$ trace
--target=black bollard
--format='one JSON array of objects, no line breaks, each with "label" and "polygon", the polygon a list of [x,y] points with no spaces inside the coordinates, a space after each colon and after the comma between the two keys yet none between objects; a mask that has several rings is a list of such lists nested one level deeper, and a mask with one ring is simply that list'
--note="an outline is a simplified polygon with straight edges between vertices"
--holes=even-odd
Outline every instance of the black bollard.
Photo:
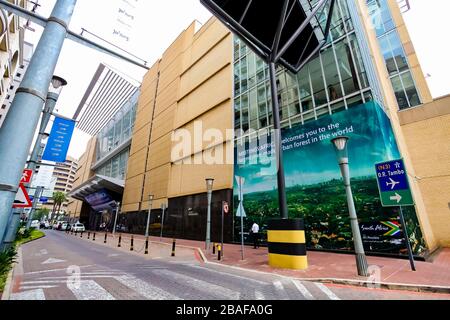
[{"label": "black bollard", "polygon": [[131,240],[131,244],[130,251],[134,251],[134,237],[132,234]]},{"label": "black bollard", "polygon": [[149,250],[149,239],[147,236],[145,246],[145,254],[147,255],[149,252],[148,248]]},{"label": "black bollard", "polygon": [[93,237],[93,241],[95,241],[96,235],[96,233],[94,231]]},{"label": "black bollard", "polygon": [[213,255],[215,255],[216,248],[216,244],[214,242],[213,244]]},{"label": "black bollard", "polygon": [[90,232],[88,232],[88,241],[90,238]]},{"label": "black bollard", "polygon": [[107,244],[107,233],[105,233],[104,242],[104,244]]},{"label": "black bollard", "polygon": [[123,236],[119,235],[118,246],[120,249],[121,245],[122,237]]},{"label": "black bollard", "polygon": [[171,256],[174,257],[175,257],[176,245],[176,239],[173,239],[172,252]]}]

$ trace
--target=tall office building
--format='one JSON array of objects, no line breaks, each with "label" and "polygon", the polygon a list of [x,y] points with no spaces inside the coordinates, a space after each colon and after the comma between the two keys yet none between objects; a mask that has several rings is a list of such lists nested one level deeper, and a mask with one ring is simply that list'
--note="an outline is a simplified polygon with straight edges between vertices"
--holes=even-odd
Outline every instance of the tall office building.
[{"label": "tall office building", "polygon": [[[280,104],[289,215],[305,219],[308,247],[319,250],[350,251],[353,246],[344,189],[331,140],[336,135],[348,135],[353,189],[365,247],[369,253],[398,255],[405,254],[405,244],[401,231],[398,208],[382,208],[377,188],[375,163],[404,157],[416,206],[404,208],[415,254],[425,257],[436,248],[450,245],[448,205],[450,197],[449,156],[449,119],[448,96],[433,101],[402,17],[399,5],[395,0],[360,1],[350,0],[337,0],[328,41],[318,55],[297,74],[293,74],[280,67],[277,71],[278,97]],[[205,179],[215,178],[212,205],[212,241],[219,240],[222,200],[238,205],[236,176],[246,177],[243,189],[247,231],[253,221],[259,222],[264,233],[268,219],[278,216],[275,167],[271,153],[272,112],[267,65],[238,38],[232,35],[220,22],[213,18],[197,31],[194,24],[181,33],[145,76],[141,86],[123,191],[104,184],[102,190],[106,200],[121,202],[122,213],[119,220],[123,230],[144,233],[148,208],[152,206],[151,222],[155,232],[159,232],[162,205],[169,205],[164,224],[164,235],[204,241],[206,235],[207,197]],[[94,190],[89,185],[89,175],[84,175],[84,186],[72,191],[83,201],[76,214],[95,215],[99,212],[89,201]],[[225,241],[238,241],[240,221],[231,214],[225,216]],[[93,170],[99,143],[92,140],[85,155],[89,166],[83,170]],[[318,1],[304,1],[302,5],[315,5]]]},{"label": "tall office building", "polygon": [[[13,99],[18,86],[22,80],[23,76],[33,52],[32,46],[24,41],[24,36],[26,20],[15,15],[9,13],[0,8],[0,71],[2,76],[0,80],[0,128],[1,128]],[[13,1],[18,5],[24,8],[28,8],[30,1],[24,0],[19,1]]]}]

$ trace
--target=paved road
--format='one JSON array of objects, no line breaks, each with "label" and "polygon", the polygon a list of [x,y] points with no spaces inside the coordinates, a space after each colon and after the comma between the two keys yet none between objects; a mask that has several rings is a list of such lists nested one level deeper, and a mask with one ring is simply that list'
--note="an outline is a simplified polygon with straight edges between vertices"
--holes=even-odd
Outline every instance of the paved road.
[{"label": "paved road", "polygon": [[371,300],[384,299],[450,299],[450,295],[429,294],[327,285],[309,282],[301,282],[288,278],[238,270],[223,266],[203,264],[193,252],[180,254],[177,258],[163,257],[159,252],[149,257],[105,246],[100,243],[85,240],[56,231],[48,231],[46,238],[22,246],[22,262],[15,268],[14,288],[10,300],[350,300],[367,299]]}]

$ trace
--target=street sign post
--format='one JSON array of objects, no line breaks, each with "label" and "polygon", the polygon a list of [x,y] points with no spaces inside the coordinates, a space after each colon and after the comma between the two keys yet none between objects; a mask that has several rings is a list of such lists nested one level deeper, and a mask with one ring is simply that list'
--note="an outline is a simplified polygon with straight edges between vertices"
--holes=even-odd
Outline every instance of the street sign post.
[{"label": "street sign post", "polygon": [[228,214],[229,212],[229,206],[228,202],[224,201],[222,203],[222,216],[221,233],[221,242],[222,254],[223,256],[224,246],[224,214]]},{"label": "street sign post", "polygon": [[403,160],[402,159],[381,163],[376,165],[377,179],[382,203],[383,207],[412,206],[414,206],[414,202],[408,180],[407,174]]},{"label": "street sign post", "polygon": [[20,184],[16,197],[14,201],[13,208],[30,208],[34,205],[33,204],[31,200],[30,197],[27,192],[25,186],[22,184]]},{"label": "street sign post", "polygon": [[243,204],[243,186],[245,182],[245,178],[237,176],[236,175],[236,179],[239,189],[239,194],[238,196],[239,204],[236,216],[241,218],[241,257],[243,261],[244,259],[244,225],[243,227],[244,221],[244,217],[247,217],[246,216]]},{"label": "street sign post", "polygon": [[406,170],[403,159],[400,159],[377,164],[376,165],[377,180],[381,201],[383,207],[400,207],[400,217],[404,236],[407,247],[410,262],[412,270],[416,271],[412,250],[403,211],[403,206],[413,206],[415,205],[410,187]]}]

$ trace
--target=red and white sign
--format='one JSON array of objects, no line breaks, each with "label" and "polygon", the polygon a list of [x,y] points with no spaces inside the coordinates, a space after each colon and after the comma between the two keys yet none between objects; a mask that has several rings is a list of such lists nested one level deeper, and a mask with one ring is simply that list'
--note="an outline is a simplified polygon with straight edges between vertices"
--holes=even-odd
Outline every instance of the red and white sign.
[{"label": "red and white sign", "polygon": [[24,185],[21,183],[18,190],[13,206],[13,208],[32,208],[33,204],[26,190]]},{"label": "red and white sign", "polygon": [[223,202],[223,210],[225,214],[228,214],[229,212],[229,207],[228,202]]},{"label": "red and white sign", "polygon": [[31,182],[31,179],[33,174],[33,170],[27,169],[26,168],[23,172],[22,178],[20,182],[22,184],[27,184]]}]

